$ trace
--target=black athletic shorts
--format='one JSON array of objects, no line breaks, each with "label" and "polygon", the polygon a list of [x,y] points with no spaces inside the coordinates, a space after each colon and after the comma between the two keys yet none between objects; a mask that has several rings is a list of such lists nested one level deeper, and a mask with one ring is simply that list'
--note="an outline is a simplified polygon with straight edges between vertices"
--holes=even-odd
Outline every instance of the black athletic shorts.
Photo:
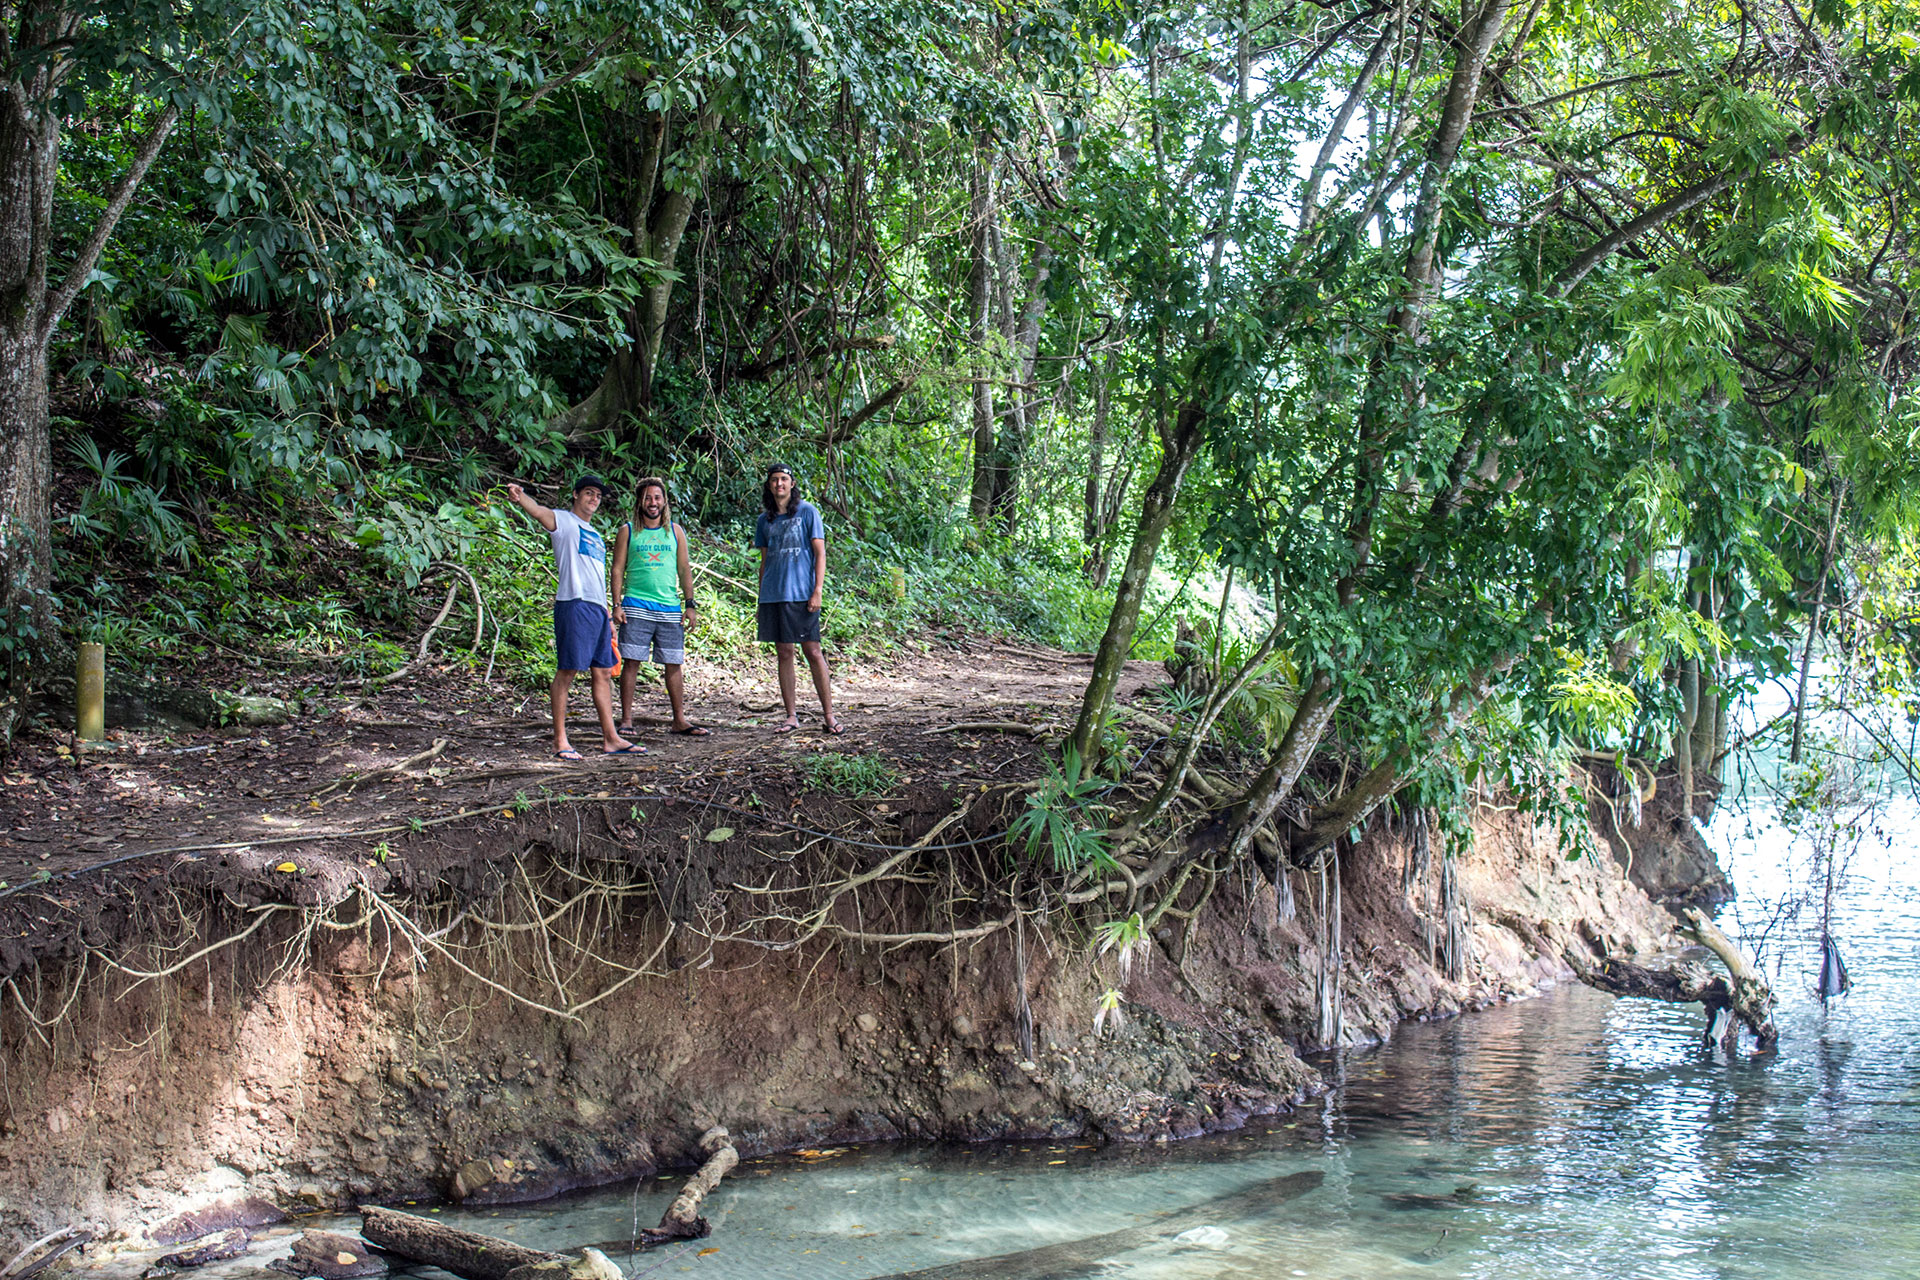
[{"label": "black athletic shorts", "polygon": [[762,642],[795,644],[821,641],[820,621],[821,612],[809,610],[805,601],[794,602],[762,603],[758,604],[757,623],[758,640]]}]

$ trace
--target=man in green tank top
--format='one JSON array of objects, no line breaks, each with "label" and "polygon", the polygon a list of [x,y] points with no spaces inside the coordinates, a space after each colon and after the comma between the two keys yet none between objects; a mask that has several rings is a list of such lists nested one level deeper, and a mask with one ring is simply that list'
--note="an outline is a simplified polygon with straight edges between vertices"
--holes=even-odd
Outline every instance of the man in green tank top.
[{"label": "man in green tank top", "polygon": [[636,520],[621,526],[614,556],[613,579],[619,601],[612,613],[619,630],[619,650],[623,663],[621,678],[622,726],[631,734],[636,710],[637,663],[650,660],[661,665],[672,712],[670,733],[688,736],[706,736],[709,730],[691,724],[685,715],[683,670],[685,631],[697,622],[688,545],[684,529],[672,521],[664,480],[649,476],[638,483]]}]

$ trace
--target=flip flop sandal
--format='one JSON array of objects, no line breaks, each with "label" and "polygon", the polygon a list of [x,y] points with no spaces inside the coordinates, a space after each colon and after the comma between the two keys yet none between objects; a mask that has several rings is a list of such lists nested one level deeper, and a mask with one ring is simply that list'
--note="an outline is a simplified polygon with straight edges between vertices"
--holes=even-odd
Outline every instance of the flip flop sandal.
[{"label": "flip flop sandal", "polygon": [[845,726],[836,720],[824,723],[824,730],[827,734],[837,736],[843,734],[847,731]]},{"label": "flip flop sandal", "polygon": [[578,750],[568,749],[554,752],[556,758],[572,762],[584,761],[584,756]]},{"label": "flip flop sandal", "polygon": [[603,751],[603,755],[645,754],[648,749],[642,744],[630,744],[621,748]]},{"label": "flip flop sandal", "polygon": [[684,728],[670,728],[668,733],[678,736],[709,736],[711,731],[704,727],[691,725]]}]

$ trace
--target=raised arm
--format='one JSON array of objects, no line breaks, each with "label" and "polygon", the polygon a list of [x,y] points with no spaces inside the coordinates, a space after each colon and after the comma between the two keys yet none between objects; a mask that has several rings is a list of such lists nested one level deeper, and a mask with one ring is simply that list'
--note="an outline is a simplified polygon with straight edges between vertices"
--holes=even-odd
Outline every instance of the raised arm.
[{"label": "raised arm", "polygon": [[509,483],[506,487],[507,494],[513,501],[551,533],[557,528],[557,521],[553,510],[540,504],[525,493],[521,486],[516,483]]}]

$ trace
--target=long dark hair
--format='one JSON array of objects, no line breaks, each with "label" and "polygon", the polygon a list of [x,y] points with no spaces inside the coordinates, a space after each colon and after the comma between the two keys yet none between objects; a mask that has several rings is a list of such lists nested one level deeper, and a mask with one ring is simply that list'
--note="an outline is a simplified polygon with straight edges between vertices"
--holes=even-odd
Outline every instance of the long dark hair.
[{"label": "long dark hair", "polygon": [[[797,482],[792,469],[784,464],[775,464],[768,468],[762,489],[762,503],[765,514],[770,518],[777,518],[797,512],[801,497]],[[774,473],[784,473],[795,481],[789,493],[789,506],[783,511],[773,496],[770,481]]]},{"label": "long dark hair", "polygon": [[670,493],[664,480],[656,476],[647,476],[640,480],[634,490],[634,525],[640,525],[644,517],[643,509],[641,504],[647,489],[657,486],[661,491],[663,498],[663,527],[671,531],[672,525],[671,502]]}]

